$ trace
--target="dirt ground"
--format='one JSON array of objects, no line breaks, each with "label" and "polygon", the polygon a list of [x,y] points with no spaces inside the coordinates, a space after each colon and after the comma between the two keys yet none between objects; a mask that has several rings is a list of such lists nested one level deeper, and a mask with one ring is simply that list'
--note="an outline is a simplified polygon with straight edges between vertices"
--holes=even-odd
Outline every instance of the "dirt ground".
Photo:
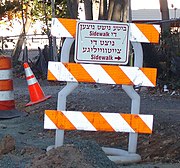
[{"label": "dirt ground", "polygon": [[[140,163],[124,165],[125,164],[116,165],[110,162],[101,149],[102,146],[119,148],[127,150],[128,138],[128,133],[97,132],[77,131],[65,131],[64,146],[55,150],[46,151],[47,147],[54,144],[55,130],[46,130],[43,128],[44,110],[49,109],[56,109],[57,105],[57,94],[65,85],[64,83],[54,82],[49,82],[46,80],[38,80],[46,96],[47,95],[52,95],[52,97],[44,102],[31,106],[25,108],[25,104],[29,102],[29,94],[25,78],[14,78],[14,88],[16,104],[16,109],[27,115],[22,117],[11,119],[0,120],[0,168],[14,168],[35,167],[50,168],[48,167],[81,168],[88,168],[95,167],[99,168],[128,167],[151,167],[155,168],[162,167],[180,167],[180,110],[180,94],[178,90],[174,91],[164,92],[159,88],[154,88],[142,89],[139,93],[141,97],[141,114],[153,114],[154,116],[153,132],[151,135],[145,134],[138,134],[138,140],[137,153],[142,157],[142,161]],[[86,111],[117,112],[130,113],[131,103],[130,99],[121,88],[121,86],[85,84],[80,84],[67,98],[67,110]],[[6,147],[8,150],[1,150]],[[78,144],[82,145],[80,148]]]}]

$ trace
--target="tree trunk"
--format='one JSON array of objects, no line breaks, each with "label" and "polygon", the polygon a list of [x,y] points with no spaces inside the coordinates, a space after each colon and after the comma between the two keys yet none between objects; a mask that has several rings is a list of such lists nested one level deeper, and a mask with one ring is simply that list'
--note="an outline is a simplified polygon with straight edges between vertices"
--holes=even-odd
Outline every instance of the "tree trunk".
[{"label": "tree trunk", "polygon": [[114,3],[113,11],[111,20],[115,21],[126,22],[127,22],[127,13],[128,1],[124,0],[115,0]]},{"label": "tree trunk", "polygon": [[93,18],[92,5],[92,0],[84,0],[85,14],[86,20],[92,20]]},{"label": "tree trunk", "polygon": [[115,0],[110,0],[109,2],[108,15],[108,20],[111,20],[113,12],[114,5],[115,1],[114,3]]},{"label": "tree trunk", "polygon": [[78,8],[79,0],[67,0],[67,4],[70,15],[71,18],[73,19],[77,19],[78,13]]},{"label": "tree trunk", "polygon": [[107,0],[100,0],[100,4],[99,13],[99,20],[107,20]]},{"label": "tree trunk", "polygon": [[122,8],[121,13],[122,21],[125,22],[127,22],[128,18],[128,5],[129,5],[127,0],[124,0],[122,4],[122,7],[121,10]]},{"label": "tree trunk", "polygon": [[[169,20],[169,12],[167,0],[159,0],[160,5],[161,17],[162,15],[162,20]],[[170,25],[168,22],[164,22],[163,24],[162,22],[162,32],[167,31],[169,31]]]},{"label": "tree trunk", "polygon": [[25,36],[27,33],[31,24],[31,11],[33,4],[32,0],[31,2],[30,0],[28,4],[26,7],[27,7],[26,14],[26,20],[25,25],[24,25],[18,40],[15,48],[12,54],[13,60],[15,65],[17,63],[21,52],[25,37]]},{"label": "tree trunk", "polygon": [[[109,0],[108,12],[107,9],[107,0],[100,0],[99,9],[99,20],[106,20],[120,21],[127,22],[127,13],[128,1],[126,0]],[[85,14],[87,20],[92,20],[93,18],[92,0],[84,0]]]}]

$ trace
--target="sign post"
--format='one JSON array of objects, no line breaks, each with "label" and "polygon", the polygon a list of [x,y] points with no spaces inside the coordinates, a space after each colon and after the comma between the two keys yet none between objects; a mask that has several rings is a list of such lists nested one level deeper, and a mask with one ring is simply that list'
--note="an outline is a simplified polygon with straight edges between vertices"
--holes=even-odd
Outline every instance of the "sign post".
[{"label": "sign post", "polygon": [[97,22],[93,21],[78,21],[76,30],[75,56],[74,58],[77,63],[88,63],[109,64],[118,64],[125,65],[128,63],[129,37],[129,25],[125,23],[112,22],[106,21]]}]

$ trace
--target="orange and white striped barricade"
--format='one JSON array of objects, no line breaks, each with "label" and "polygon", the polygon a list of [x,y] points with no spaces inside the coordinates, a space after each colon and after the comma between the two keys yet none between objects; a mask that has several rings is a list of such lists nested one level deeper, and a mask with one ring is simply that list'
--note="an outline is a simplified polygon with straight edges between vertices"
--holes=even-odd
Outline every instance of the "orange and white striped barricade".
[{"label": "orange and white striped barricade", "polygon": [[[160,27],[159,25],[134,23],[129,23],[130,27],[130,41],[136,42],[151,43],[159,43]],[[76,34],[76,25],[78,21],[79,20],[74,19],[56,18],[52,18],[52,25],[51,32],[53,36],[60,37],[68,37],[75,38]]]},{"label": "orange and white striped barricade", "polygon": [[11,58],[10,56],[2,55],[0,55],[0,119],[7,119],[11,118],[18,117],[25,115],[25,113],[22,113],[15,109],[14,89],[13,86],[13,78],[12,71]]},{"label": "orange and white striped barricade", "polygon": [[[118,66],[114,66],[116,72],[123,71],[120,73],[127,77],[125,77],[126,81],[118,79],[117,82],[115,76],[107,70],[113,66],[104,66],[99,65],[98,68],[102,70],[99,72],[106,76],[107,79],[100,79],[100,83],[106,83],[108,80],[108,84],[114,84],[121,83],[123,89],[128,95],[132,99],[131,108],[131,114],[139,114],[140,110],[140,97],[138,93],[134,90],[133,85],[145,86],[149,86],[154,87],[156,82],[156,70],[154,69],[149,70],[146,68],[141,69],[143,62],[143,54],[141,44],[141,42],[150,43],[159,43],[159,38],[160,28],[158,25],[136,24],[129,24],[129,39],[131,42],[134,49],[134,65],[135,71],[129,67]],[[71,46],[75,38],[76,30],[76,24],[77,20],[69,19],[59,19],[53,18],[52,23],[52,34],[57,37],[67,37],[62,48],[61,57],[61,66],[58,62],[56,66],[61,67],[67,79],[64,81],[68,81],[66,86],[58,93],[58,98],[57,111],[65,111],[66,107],[66,98],[78,85],[79,76],[74,70],[72,73],[67,71],[71,70],[67,68],[70,67],[77,66],[73,64],[63,64],[69,62],[69,55]],[[141,160],[141,155],[136,154],[137,142],[137,132],[129,132],[129,138],[128,151],[126,151],[119,149],[103,147],[102,148],[107,155],[111,155],[113,156],[108,156],[111,160],[117,163],[125,163],[136,162]],[[62,146],[64,138],[64,130],[56,129],[55,147]],[[51,69],[48,73],[48,77],[52,80],[62,80],[62,75],[59,75],[60,71],[54,68],[56,72],[52,74]],[[91,82],[99,81],[97,76],[92,74],[95,72],[90,73]],[[82,65],[76,65],[89,72],[91,66],[80,64]],[[73,80],[66,76],[68,73],[72,77],[73,75]],[[49,67],[54,66],[53,63],[49,62]],[[50,146],[47,150],[52,148],[54,146]],[[153,77],[150,77],[151,72]],[[82,82],[85,81],[81,78]],[[143,82],[141,81],[143,77]],[[142,76],[146,76],[145,78]]]},{"label": "orange and white striped barricade", "polygon": [[[44,124],[45,128],[52,129],[56,129],[57,132],[56,137],[55,147],[63,144],[62,136],[62,132],[58,135],[58,131],[69,129],[71,130],[76,129],[82,130],[97,131],[115,131],[119,132],[142,133],[152,133],[152,129],[153,117],[148,115],[128,114],[110,113],[94,112],[68,112],[60,110],[56,111],[48,111],[48,109],[45,113],[45,120]],[[143,68],[123,66],[106,65],[86,64],[66,63],[58,62],[54,62],[50,61],[48,65],[48,80],[59,81],[65,81],[75,83],[83,82],[94,83],[117,84],[134,85],[154,87],[156,84],[156,76],[157,72],[155,68]],[[128,162],[137,162],[142,158],[134,152],[133,153],[129,153],[126,151],[116,149],[104,148],[102,149],[109,154],[113,153],[118,150],[119,153],[115,157],[109,156],[109,158],[117,163],[119,162],[123,163]],[[62,108],[65,109],[66,97],[71,91],[66,88],[59,93],[58,108]],[[76,128],[77,120],[80,120],[82,117],[82,121]],[[100,123],[103,122],[102,127],[98,127],[97,123]],[[136,129],[140,128],[140,124],[144,129],[144,131]],[[119,123],[125,123],[120,130],[121,125]],[[105,122],[109,123],[111,125],[106,125]],[[132,127],[128,124],[132,123]],[[78,86],[76,85],[73,89],[74,89]],[[132,120],[135,118],[136,122]],[[131,128],[135,126],[137,128]],[[68,94],[63,94],[67,92]]]},{"label": "orange and white striped barricade", "polygon": [[[153,117],[152,115],[146,115],[126,114],[114,113],[92,112],[69,111],[67,111],[46,110],[45,112],[44,127],[46,129],[52,129],[73,130],[96,131],[101,131],[122,132],[143,133],[150,134],[152,133]],[[128,153],[127,151],[119,149],[112,148],[102,147],[102,149],[106,154],[110,155],[108,158],[116,163],[118,163],[137,162],[141,160],[141,158],[138,154],[132,153]]]},{"label": "orange and white striped barricade", "polygon": [[154,68],[141,68],[137,67],[121,66],[106,65],[86,64],[66,63],[58,62],[54,62],[50,61],[48,65],[48,80],[64,81],[71,82],[83,82],[94,83],[115,84],[131,85],[142,86],[155,87],[156,83],[156,78],[157,70]]},{"label": "orange and white striped barricade", "polygon": [[[153,119],[153,115],[146,115],[128,114],[114,113],[96,112],[92,112],[70,111],[62,111],[50,110],[46,110],[45,112],[44,127],[46,129],[51,129],[72,130],[95,131],[103,131],[120,132],[143,133],[150,134],[152,133]],[[137,162],[141,160],[141,156],[135,153],[128,153],[127,151],[119,149],[112,148],[102,147],[102,149],[105,153],[109,155],[108,158],[116,163]]]},{"label": "orange and white striped barricade", "polygon": [[50,110],[46,110],[45,113],[44,129],[55,129],[70,130],[74,130],[95,131],[99,131],[120,132],[124,132],[143,133],[150,134],[152,133],[153,121],[153,115],[128,114],[118,113],[96,112],[92,112],[70,111],[62,111]]}]

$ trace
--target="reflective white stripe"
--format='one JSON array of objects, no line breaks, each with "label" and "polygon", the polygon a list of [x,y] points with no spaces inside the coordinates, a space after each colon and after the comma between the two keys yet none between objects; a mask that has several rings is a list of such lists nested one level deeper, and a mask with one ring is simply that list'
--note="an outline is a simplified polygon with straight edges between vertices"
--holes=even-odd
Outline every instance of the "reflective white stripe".
[{"label": "reflective white stripe", "polygon": [[0,70],[0,80],[5,80],[12,79],[13,74],[12,76],[12,70]]},{"label": "reflective white stripe", "polygon": [[146,124],[149,128],[150,129],[152,130],[153,128],[153,115],[139,115],[139,117],[145,122],[143,123],[147,123]]},{"label": "reflective white stripe", "polygon": [[51,71],[55,77],[58,81],[63,81],[65,80],[73,82],[78,82],[74,77],[68,70],[61,62],[49,62],[48,65],[48,69],[51,70]]},{"label": "reflective white stripe", "polygon": [[135,132],[129,125],[122,117],[119,113],[100,113],[105,119],[112,127],[116,132]]},{"label": "reflective white stripe", "polygon": [[149,86],[154,87],[153,83],[149,80],[145,74],[137,67],[131,67],[131,68],[124,66],[119,67],[121,68],[121,69],[134,84],[134,85],[141,86]]},{"label": "reflective white stripe", "polygon": [[114,81],[107,73],[100,65],[96,65],[96,67],[94,68],[92,68],[92,64],[81,64],[83,67],[89,74],[97,83],[103,83],[112,84],[116,84]]},{"label": "reflective white stripe", "polygon": [[77,129],[82,130],[86,130],[97,131],[96,129],[88,120],[82,113],[83,112],[71,111],[62,111],[62,112],[69,120]]},{"label": "reflective white stripe", "polygon": [[51,121],[49,117],[45,114],[44,121],[44,129],[58,129],[56,125]]},{"label": "reflective white stripe", "polygon": [[0,101],[5,101],[14,100],[14,92],[12,91],[0,91]]},{"label": "reflective white stripe", "polygon": [[30,85],[32,85],[38,82],[36,78],[34,77],[32,78],[27,80],[27,84]]},{"label": "reflective white stripe", "polygon": [[149,42],[149,41],[145,36],[134,23],[131,23],[130,26],[130,41],[137,42]]},{"label": "reflective white stripe", "polygon": [[31,67],[27,67],[26,69],[25,67],[25,71],[26,77],[28,77],[34,75],[31,69],[29,68]]},{"label": "reflective white stripe", "polygon": [[158,32],[161,33],[161,29],[160,25],[153,25]]},{"label": "reflective white stripe", "polygon": [[51,33],[53,36],[60,37],[72,37],[72,36],[68,31],[60,22],[57,18],[52,18],[52,24]]}]

